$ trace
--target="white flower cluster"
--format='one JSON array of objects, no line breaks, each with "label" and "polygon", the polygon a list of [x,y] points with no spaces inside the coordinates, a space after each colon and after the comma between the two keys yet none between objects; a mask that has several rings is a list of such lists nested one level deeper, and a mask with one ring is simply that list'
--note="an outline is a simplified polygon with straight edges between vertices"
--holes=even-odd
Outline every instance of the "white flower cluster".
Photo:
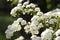
[{"label": "white flower cluster", "polygon": [[[8,26],[8,28],[5,33],[6,33],[6,38],[11,38],[11,36],[13,36],[13,34],[14,32],[19,31],[21,30],[21,24],[23,26],[23,25],[26,25],[24,26],[24,29],[26,33],[31,33],[33,37],[31,37],[32,40],[52,40],[53,35],[55,34],[56,36],[55,40],[59,40],[60,38],[59,35],[60,35],[60,29],[58,30],[58,29],[56,29],[57,30],[55,33],[54,32],[53,30],[57,25],[56,26],[57,22],[59,22],[59,21],[57,21],[59,18],[60,17],[60,12],[58,10],[53,10],[53,11],[51,11],[44,14],[42,12],[39,11],[37,11],[36,15],[33,16],[31,19],[31,22],[28,22],[27,24],[25,20],[23,20],[23,18],[19,18],[17,20],[13,22],[13,24]],[[50,29],[47,29],[41,33],[41,37],[38,37],[34,35],[38,35],[39,34],[39,31],[41,28],[44,28],[44,27],[46,28],[47,27],[50,28]],[[38,7],[37,9],[39,9]],[[60,25],[58,25],[59,27]],[[53,28],[51,29],[51,28]],[[19,8],[18,8],[19,9]],[[56,24],[55,23],[56,23]],[[59,23],[58,23],[59,24]],[[18,39],[17,40],[18,40]]]},{"label": "white flower cluster", "polygon": [[34,35],[32,35],[31,38],[33,40],[42,40],[41,37]]},{"label": "white flower cluster", "polygon": [[34,35],[31,36],[31,39],[34,40],[52,40],[52,36],[54,32],[52,29],[47,29],[41,33],[41,37]]},{"label": "white flower cluster", "polygon": [[24,27],[26,28],[24,28],[28,34],[29,31],[30,32],[31,32],[32,35],[37,34],[39,33],[39,29],[44,26],[43,25],[43,24],[39,22],[40,20],[40,16],[44,13],[40,12],[38,10],[37,14],[39,13],[38,12],[40,13],[39,14],[40,15],[34,15],[31,19],[31,23],[28,25]]},{"label": "white flower cluster", "polygon": [[41,33],[41,36],[42,40],[52,40],[52,36],[54,32],[54,31],[50,29],[47,29]]},{"label": "white flower cluster", "polygon": [[[13,24],[8,26],[8,29],[5,31],[6,34],[6,38],[8,38],[8,39],[12,37],[14,32],[19,31],[23,28],[21,26],[24,26],[24,30],[26,33],[31,33],[33,35],[31,36],[31,40],[52,40],[53,39],[53,40],[60,40],[60,29],[57,28],[60,28],[60,9],[53,10],[46,13],[44,15],[43,12],[41,12],[39,7],[37,7],[37,5],[34,4],[34,3],[29,3],[29,0],[27,0],[26,2],[23,2],[24,0],[19,0],[17,6],[13,8],[10,13],[12,16],[16,17],[17,15],[20,14],[20,13],[25,14],[27,13],[27,14],[31,14],[31,13],[34,14],[33,17],[31,18],[31,22],[29,22],[28,23],[25,20],[23,20],[23,18],[19,18],[16,21],[14,21]],[[37,36],[39,34],[40,31],[39,31],[41,28],[45,28],[46,30],[43,29],[44,31],[42,31],[42,33],[40,34],[41,36],[39,37],[39,36]],[[24,37],[21,36],[18,38],[14,40],[24,40]],[[19,11],[20,13],[17,13]],[[55,38],[54,36],[56,36]],[[54,38],[52,38],[53,36]],[[23,2],[23,3],[22,2]]]},{"label": "white flower cluster", "polygon": [[[33,21],[29,24],[31,25],[26,25],[24,28],[27,33],[30,32],[33,34],[38,34],[40,32],[38,31],[42,26],[43,28],[43,24],[41,23],[39,23],[39,16],[37,16],[35,15],[32,19]],[[34,18],[35,18],[35,19],[34,20]]]},{"label": "white flower cluster", "polygon": [[[39,11],[40,11],[40,8],[35,6],[38,6],[33,3],[30,3],[29,5],[29,0],[25,1],[27,2],[22,3],[23,0],[19,0],[17,6],[12,9],[10,13],[12,16],[16,17],[17,14],[21,14],[16,12],[18,11],[22,13],[23,14],[27,14],[25,13],[29,14],[34,14]],[[32,12],[33,12],[34,13],[32,13]]]},{"label": "white flower cluster", "polygon": [[[44,27],[44,24],[47,26],[49,26],[50,24],[54,25],[57,19],[55,18],[55,16],[59,16],[56,11],[56,13],[51,13],[51,12],[49,12],[44,14],[42,12],[39,12],[38,10],[37,15],[35,15],[31,18],[31,22],[30,25],[28,27],[27,26],[25,26],[25,30],[28,31],[27,29],[31,30],[29,32],[31,32],[32,34],[38,34],[40,32],[38,31],[41,27]],[[53,19],[52,17],[54,17]],[[44,22],[44,24],[43,23]],[[26,27],[27,27],[27,28]],[[30,27],[30,28],[29,28]]]},{"label": "white flower cluster", "polygon": [[[41,38],[42,38],[42,40],[52,40],[52,38],[54,34],[53,33],[55,32],[53,30],[54,28],[52,28],[57,26],[55,23],[56,23],[57,20],[58,20],[58,17],[60,17],[60,12],[58,10],[53,10],[53,11],[51,11],[44,14],[42,12],[37,12],[38,13],[31,18],[31,21],[29,25],[27,25],[24,27],[26,33],[29,33],[30,32],[32,35],[39,34],[39,29],[43,27],[44,28],[44,27],[49,27],[50,29],[46,29],[44,32],[41,33]],[[60,35],[60,30],[57,30],[55,34],[56,36],[59,36]],[[56,26],[53,25],[56,25]],[[54,11],[56,11],[54,12]],[[59,25],[58,25],[59,26]],[[49,26],[50,26],[50,27]]]},{"label": "white flower cluster", "polygon": [[10,37],[14,35],[12,34],[17,31],[20,31],[21,29],[21,25],[26,25],[26,21],[24,20],[22,19],[24,18],[18,18],[17,20],[13,22],[13,24],[8,26],[8,28],[5,32],[6,34],[6,38],[8,39],[12,38]]}]

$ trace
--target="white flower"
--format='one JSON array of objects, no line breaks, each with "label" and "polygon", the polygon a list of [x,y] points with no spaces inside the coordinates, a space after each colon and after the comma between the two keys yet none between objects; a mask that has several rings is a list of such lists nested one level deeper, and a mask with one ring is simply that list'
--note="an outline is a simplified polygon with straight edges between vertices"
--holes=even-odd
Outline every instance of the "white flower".
[{"label": "white flower", "polygon": [[15,7],[11,10],[10,14],[15,17],[16,17],[17,13],[15,13],[19,10],[21,10],[20,7]]},{"label": "white flower", "polygon": [[60,40],[60,36],[59,36],[54,39],[56,40]]},{"label": "white flower", "polygon": [[47,22],[49,22],[49,24],[55,24],[53,23],[57,20],[55,19],[51,19]]},{"label": "white flower", "polygon": [[60,16],[60,11],[56,12],[56,15],[59,16]]},{"label": "white flower", "polygon": [[23,9],[25,6],[26,5],[22,5]]},{"label": "white flower", "polygon": [[22,20],[21,23],[21,25],[26,25],[28,23],[24,20]]},{"label": "white flower", "polygon": [[14,31],[7,29],[5,32],[7,40],[8,39],[12,38],[10,37],[14,35],[13,34]]},{"label": "white flower", "polygon": [[52,36],[52,34],[54,31],[50,29],[47,29],[41,33],[41,36],[42,40],[51,40]]},{"label": "white flower", "polygon": [[[24,16],[26,13],[29,14],[29,9],[24,9],[23,14]],[[31,11],[32,11],[32,10],[31,9]]]},{"label": "white flower", "polygon": [[32,26],[33,24],[37,26],[39,23],[38,21],[32,21],[31,24]]},{"label": "white flower", "polygon": [[24,0],[20,0],[18,2],[20,3]]},{"label": "white flower", "polygon": [[19,18],[18,17],[17,22],[21,22],[23,19],[24,18]]},{"label": "white flower", "polygon": [[30,8],[30,5],[26,5],[26,8]]},{"label": "white flower", "polygon": [[38,34],[39,33],[38,29],[39,30],[35,24],[31,24],[30,27],[30,31],[32,35],[34,34]]},{"label": "white flower", "polygon": [[8,25],[8,29],[10,29],[12,26],[13,25]]},{"label": "white flower", "polygon": [[35,36],[37,35],[32,35],[31,38],[33,40],[41,40],[41,37]]},{"label": "white flower", "polygon": [[21,36],[18,38],[14,40],[24,40],[24,38],[25,37]]},{"label": "white flower", "polygon": [[60,34],[60,29],[58,29],[55,33],[56,36],[59,36]]},{"label": "white flower", "polygon": [[45,15],[51,15],[52,12],[50,11],[44,14]]},{"label": "white flower", "polygon": [[34,15],[31,19],[31,21],[35,21],[33,20],[38,21],[40,17],[36,15]]},{"label": "white flower", "polygon": [[15,21],[14,22],[12,25],[12,29],[14,29],[14,31],[20,31],[21,29],[21,24],[20,26],[19,22]]},{"label": "white flower", "polygon": [[51,28],[50,26],[49,29],[53,30],[52,26]]},{"label": "white flower", "polygon": [[22,7],[22,4],[17,4],[18,7]]},{"label": "white flower", "polygon": [[13,35],[14,32],[22,30],[21,29],[21,25],[18,23],[20,22],[14,21],[12,25],[9,25],[7,30],[5,32],[7,40],[8,39],[10,39]]},{"label": "white flower", "polygon": [[46,13],[43,15],[50,19],[52,17],[53,13],[51,11]]},{"label": "white flower", "polygon": [[30,4],[29,3],[30,7],[35,8],[37,6],[35,4],[31,3]]},{"label": "white flower", "polygon": [[29,1],[27,1],[22,4],[25,6],[29,4]]},{"label": "white flower", "polygon": [[30,26],[28,25],[27,24],[24,28],[26,33],[29,33],[30,31]]},{"label": "white flower", "polygon": [[39,28],[44,27],[42,23],[39,23],[38,25],[38,29],[41,29]]},{"label": "white flower", "polygon": [[33,9],[29,9],[28,12],[34,11],[33,10]]},{"label": "white flower", "polygon": [[38,37],[36,35],[32,35],[31,38],[36,37]]},{"label": "white flower", "polygon": [[23,11],[23,15],[27,14],[25,13],[27,12]]},{"label": "white flower", "polygon": [[40,11],[40,9],[41,8],[37,7],[36,6],[35,11]]},{"label": "white flower", "polygon": [[11,15],[15,17],[17,15],[15,9],[16,8],[13,8],[10,13]]},{"label": "white flower", "polygon": [[13,32],[8,31],[10,32],[6,33],[6,38],[9,39],[13,36]]},{"label": "white flower", "polygon": [[38,15],[40,16],[43,15],[43,12],[38,11],[37,14]]}]

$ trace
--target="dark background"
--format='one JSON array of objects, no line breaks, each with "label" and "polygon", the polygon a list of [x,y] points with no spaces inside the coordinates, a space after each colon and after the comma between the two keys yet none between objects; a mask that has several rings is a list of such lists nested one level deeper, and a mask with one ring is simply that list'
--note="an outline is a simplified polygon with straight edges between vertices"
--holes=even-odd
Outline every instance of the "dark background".
[{"label": "dark background", "polygon": [[[38,5],[44,13],[45,12],[46,12],[56,8],[59,8],[60,6],[60,0],[30,0],[30,2],[37,4],[38,4]],[[16,6],[17,3],[11,5],[12,2],[8,2],[5,0],[0,0],[0,11],[7,11],[7,12],[11,10],[14,6]]]}]

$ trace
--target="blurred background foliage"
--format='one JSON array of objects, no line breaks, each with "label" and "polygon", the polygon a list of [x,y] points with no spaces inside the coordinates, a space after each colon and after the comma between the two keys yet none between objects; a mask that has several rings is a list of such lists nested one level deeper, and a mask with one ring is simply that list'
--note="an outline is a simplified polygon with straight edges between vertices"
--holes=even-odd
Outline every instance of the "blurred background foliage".
[{"label": "blurred background foliage", "polygon": [[[30,0],[30,2],[37,4],[39,6],[43,12],[46,12],[52,10],[56,8],[60,8],[60,0]],[[17,5],[18,1],[18,0],[9,1],[5,0],[0,0],[0,8],[3,12],[3,10],[6,11],[10,11],[13,7]],[[27,0],[25,0],[25,1],[26,1]]]},{"label": "blurred background foliage", "polygon": [[[17,5],[18,0],[14,0],[9,2],[6,1],[8,0],[0,0],[0,40],[7,40],[5,37],[5,30],[6,30],[8,25],[12,24],[12,22],[17,18],[12,17],[10,14],[11,9],[15,6]],[[35,3],[36,4],[40,7],[41,11],[45,13],[56,8],[60,8],[60,0],[30,0],[31,3]],[[18,35],[19,33],[19,32],[14,35],[16,36],[20,36]],[[14,40],[14,38],[13,38],[9,40]],[[16,37],[16,38],[17,38],[18,37]]]}]

